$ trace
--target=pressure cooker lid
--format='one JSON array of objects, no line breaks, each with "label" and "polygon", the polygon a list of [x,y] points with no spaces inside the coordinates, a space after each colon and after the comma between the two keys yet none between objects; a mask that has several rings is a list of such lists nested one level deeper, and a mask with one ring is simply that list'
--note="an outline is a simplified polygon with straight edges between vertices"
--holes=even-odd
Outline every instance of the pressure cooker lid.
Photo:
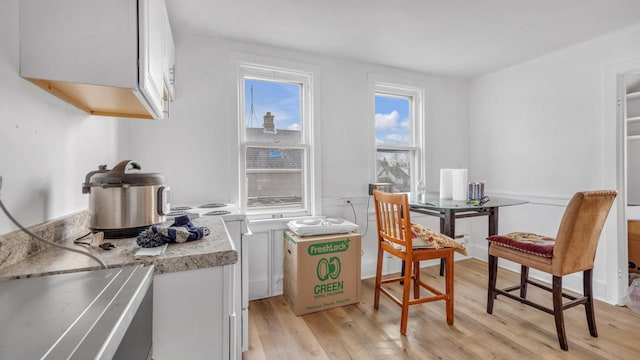
[{"label": "pressure cooker lid", "polygon": [[124,160],[119,163],[111,170],[104,172],[94,174],[90,179],[90,185],[93,186],[110,185],[127,184],[132,186],[163,185],[165,180],[163,175],[156,173],[141,173],[142,167],[137,162],[129,160]]}]

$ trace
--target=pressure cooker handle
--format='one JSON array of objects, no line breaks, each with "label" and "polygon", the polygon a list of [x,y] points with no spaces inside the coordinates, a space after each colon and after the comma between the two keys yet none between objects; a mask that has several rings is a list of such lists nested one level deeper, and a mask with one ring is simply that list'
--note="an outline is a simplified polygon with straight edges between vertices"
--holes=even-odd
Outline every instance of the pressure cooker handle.
[{"label": "pressure cooker handle", "polygon": [[130,172],[130,170],[134,170],[138,171],[142,170],[142,167],[137,162],[130,160],[124,160],[117,164],[111,171],[113,173],[121,174],[125,174]]},{"label": "pressure cooker handle", "polygon": [[159,215],[164,216],[170,213],[170,186],[160,186],[157,193],[157,211]]},{"label": "pressure cooker handle", "polygon": [[90,179],[92,176],[98,173],[104,173],[108,171],[107,169],[107,165],[99,165],[98,170],[89,172],[85,177],[85,181],[82,185],[82,193],[90,193],[91,188]]}]

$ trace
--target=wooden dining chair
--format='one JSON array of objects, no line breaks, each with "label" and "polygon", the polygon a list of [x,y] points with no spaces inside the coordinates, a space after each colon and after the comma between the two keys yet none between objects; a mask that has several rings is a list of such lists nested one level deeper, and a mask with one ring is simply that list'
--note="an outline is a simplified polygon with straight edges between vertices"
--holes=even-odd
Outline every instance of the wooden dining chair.
[{"label": "wooden dining chair", "polygon": [[[558,340],[561,348],[566,351],[568,347],[563,316],[563,310],[579,305],[584,305],[589,329],[591,336],[597,337],[592,290],[592,272],[597,245],[606,219],[616,195],[615,191],[609,190],[578,192],[572,197],[565,211],[555,239],[530,233],[513,233],[488,237],[489,245],[489,268],[487,313],[492,314],[494,301],[500,294],[553,315],[554,314]],[[507,259],[521,265],[520,283],[501,289],[496,288],[497,271],[499,258]],[[577,297],[564,293],[562,287],[562,276],[583,271],[583,296]],[[553,308],[546,307],[527,299],[527,287],[528,283],[552,293]],[[528,278],[530,267],[552,275],[552,288]],[[510,293],[519,289],[519,296]],[[563,303],[563,297],[570,300]]]},{"label": "wooden dining chair", "polygon": [[[446,320],[449,325],[453,325],[454,317],[454,266],[453,247],[434,249],[429,243],[420,237],[413,238],[411,228],[408,195],[397,193],[386,193],[374,190],[373,194],[375,207],[378,236],[378,249],[374,301],[374,308],[378,310],[380,294],[384,294],[402,308],[401,314],[400,333],[405,336],[407,328],[408,308],[412,305],[435,301],[444,300],[446,304]],[[445,274],[445,293],[440,291],[420,280],[420,268],[419,264],[420,260],[439,259],[445,259],[446,269]],[[383,258],[385,252],[404,260],[404,276],[382,279]],[[395,297],[391,289],[383,285],[402,281],[402,298]],[[420,298],[420,288],[426,289],[430,294]],[[411,288],[413,288],[414,298],[410,299]]]}]

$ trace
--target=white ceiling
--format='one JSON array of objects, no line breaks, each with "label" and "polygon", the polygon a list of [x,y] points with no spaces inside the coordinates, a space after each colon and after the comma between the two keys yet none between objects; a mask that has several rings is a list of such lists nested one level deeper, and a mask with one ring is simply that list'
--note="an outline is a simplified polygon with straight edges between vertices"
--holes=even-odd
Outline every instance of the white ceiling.
[{"label": "white ceiling", "polygon": [[265,44],[430,73],[456,76],[475,77],[611,32],[640,23],[640,0],[166,0],[173,30]]}]

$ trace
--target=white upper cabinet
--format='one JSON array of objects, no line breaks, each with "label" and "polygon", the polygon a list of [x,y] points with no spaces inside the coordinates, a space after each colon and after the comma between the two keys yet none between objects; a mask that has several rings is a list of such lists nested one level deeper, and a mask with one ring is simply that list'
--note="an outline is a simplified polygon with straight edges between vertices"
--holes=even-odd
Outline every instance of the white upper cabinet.
[{"label": "white upper cabinet", "polygon": [[140,89],[155,113],[160,114],[159,118],[164,117],[165,103],[168,99],[165,95],[164,79],[165,53],[164,38],[165,40],[165,27],[168,20],[166,13],[166,8],[163,0],[138,0],[139,18],[139,42],[140,46],[139,63],[139,81]]},{"label": "white upper cabinet", "polygon": [[164,13],[165,19],[165,30],[163,61],[164,59],[164,77],[165,87],[169,101],[173,101],[175,98],[175,48],[170,24],[166,10]]},{"label": "white upper cabinet", "polygon": [[20,0],[20,75],[65,101],[91,114],[131,118],[161,119],[166,117],[166,100],[170,98],[165,79],[170,48],[164,45],[168,38],[173,43],[164,0]]}]

